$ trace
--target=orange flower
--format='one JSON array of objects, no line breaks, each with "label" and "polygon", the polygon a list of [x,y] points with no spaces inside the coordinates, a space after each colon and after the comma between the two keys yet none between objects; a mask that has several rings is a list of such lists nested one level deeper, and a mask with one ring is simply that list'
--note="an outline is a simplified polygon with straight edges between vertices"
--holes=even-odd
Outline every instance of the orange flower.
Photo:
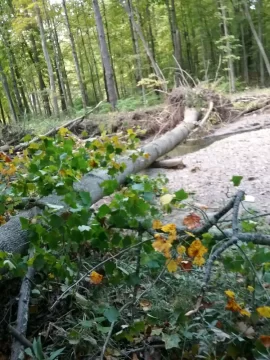
[{"label": "orange flower", "polygon": [[90,278],[91,282],[94,284],[100,284],[103,278],[103,275],[100,274],[94,271],[92,273],[91,271]]},{"label": "orange flower", "polygon": [[259,338],[261,342],[266,348],[270,348],[270,336],[268,335],[261,335]]},{"label": "orange flower", "polygon": [[231,291],[229,290],[225,292],[228,297],[228,301],[226,306],[225,309],[233,312],[237,312],[241,314],[249,317],[251,316],[250,312],[245,309],[242,308],[236,301],[234,297],[234,293]]},{"label": "orange flower", "polygon": [[208,251],[207,248],[204,247],[199,239],[197,239],[193,241],[188,249],[188,254],[189,256],[194,258],[197,257],[202,257]]},{"label": "orange flower", "polygon": [[168,242],[165,238],[158,234],[155,234],[155,240],[152,245],[155,250],[162,253],[167,257],[169,256],[169,251],[172,245]]}]

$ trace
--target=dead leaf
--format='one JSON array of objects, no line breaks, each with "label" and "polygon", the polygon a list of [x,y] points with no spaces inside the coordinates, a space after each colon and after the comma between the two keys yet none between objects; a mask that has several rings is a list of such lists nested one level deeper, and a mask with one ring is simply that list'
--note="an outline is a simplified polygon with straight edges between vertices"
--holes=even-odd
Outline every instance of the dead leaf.
[{"label": "dead leaf", "polygon": [[194,229],[198,227],[200,227],[201,223],[201,219],[197,214],[193,213],[191,214],[186,216],[183,220],[183,225],[187,227],[190,230]]},{"label": "dead leaf", "polygon": [[266,348],[270,348],[270,336],[268,335],[261,335],[259,338],[261,342]]},{"label": "dead leaf", "polygon": [[192,261],[181,261],[180,266],[182,269],[182,270],[186,272],[191,271],[192,267]]},{"label": "dead leaf", "polygon": [[250,339],[254,339],[255,331],[253,327],[251,326],[249,326],[245,323],[241,321],[242,322],[238,322],[236,325],[238,329],[242,334],[244,336]]},{"label": "dead leaf", "polygon": [[150,310],[152,305],[151,302],[145,299],[144,299],[140,301],[140,306],[142,307],[143,311],[148,311]]},{"label": "dead leaf", "polygon": [[136,353],[133,353],[132,358],[132,360],[139,360],[139,359]]}]

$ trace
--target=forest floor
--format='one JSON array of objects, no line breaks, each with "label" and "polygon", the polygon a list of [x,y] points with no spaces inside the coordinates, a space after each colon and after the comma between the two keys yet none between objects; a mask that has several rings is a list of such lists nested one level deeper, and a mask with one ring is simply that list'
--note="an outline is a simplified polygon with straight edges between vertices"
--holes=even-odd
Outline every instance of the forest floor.
[{"label": "forest floor", "polygon": [[[153,177],[160,173],[165,174],[169,181],[168,188],[174,191],[176,191],[182,188],[187,192],[194,193],[193,198],[194,202],[206,205],[211,212],[228,202],[228,197],[234,194],[236,190],[231,181],[233,176],[242,176],[243,178],[239,187],[245,190],[247,194],[255,199],[250,202],[244,202],[247,208],[256,210],[265,213],[270,212],[270,114],[264,114],[255,116],[249,116],[233,124],[228,124],[225,129],[220,129],[216,131],[216,135],[230,133],[237,130],[244,131],[261,124],[262,128],[257,130],[245,132],[219,140],[208,146],[195,152],[181,156],[181,157],[186,168],[180,169],[161,169],[149,168],[143,173]],[[177,147],[170,155],[173,157],[178,155],[178,149],[181,153],[181,147]]]}]

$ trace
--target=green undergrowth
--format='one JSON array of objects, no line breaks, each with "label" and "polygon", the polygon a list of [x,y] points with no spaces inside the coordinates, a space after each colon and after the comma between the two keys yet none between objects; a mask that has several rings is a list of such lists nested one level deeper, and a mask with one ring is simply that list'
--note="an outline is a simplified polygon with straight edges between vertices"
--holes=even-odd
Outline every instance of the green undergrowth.
[{"label": "green undergrowth", "polygon": [[[126,169],[126,164],[121,159],[125,154],[132,163],[140,157],[147,159],[149,155],[137,150],[139,142],[133,130],[128,130],[124,140],[104,134],[80,147],[73,136],[65,129],[61,129],[54,138],[43,138],[40,142],[31,144],[27,150],[16,156],[2,154],[0,165],[0,225],[8,224],[10,217],[19,214],[20,210],[35,206],[42,211],[30,219],[20,218],[22,229],[29,232],[29,250],[22,256],[0,251],[0,267],[9,271],[1,280],[8,278],[23,278],[29,267],[33,267],[36,272],[32,285],[27,336],[34,348],[25,350],[31,359],[63,359],[102,358],[101,353],[107,360],[139,358],[141,351],[167,359],[199,359],[236,360],[240,358],[262,360],[269,359],[270,309],[269,293],[270,273],[270,251],[266,247],[238,242],[213,261],[210,280],[204,289],[205,293],[197,307],[205,277],[205,270],[214,251],[225,244],[228,239],[217,241],[212,233],[205,232],[195,237],[192,232],[202,224],[203,218],[201,211],[190,211],[188,203],[190,195],[182,188],[172,194],[167,188],[167,179],[162,175],[154,179],[141,175],[130,175],[124,187],[119,187],[115,177]],[[72,185],[81,179],[84,174],[94,173],[96,169],[104,169],[111,177],[100,184],[106,196],[111,196],[98,207],[93,208],[90,193],[85,189],[75,190]],[[176,229],[183,224],[164,224],[162,218],[164,214],[169,214],[174,209],[180,208],[192,212],[184,218],[185,232]],[[255,234],[263,224],[248,214],[248,220],[239,221],[243,232]],[[41,201],[43,197],[51,194],[58,195],[63,202]],[[8,321],[15,323],[17,310],[14,306]],[[230,221],[219,224],[223,230],[231,227]],[[3,334],[7,333],[7,321],[2,321]],[[242,176],[235,176],[233,180],[238,186]],[[8,304],[0,304],[3,309]]]}]

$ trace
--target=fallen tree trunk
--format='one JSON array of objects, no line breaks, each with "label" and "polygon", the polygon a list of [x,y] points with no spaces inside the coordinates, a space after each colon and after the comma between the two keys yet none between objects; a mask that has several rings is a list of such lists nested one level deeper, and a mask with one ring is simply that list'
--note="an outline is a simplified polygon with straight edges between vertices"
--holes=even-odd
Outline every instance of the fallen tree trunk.
[{"label": "fallen tree trunk", "polygon": [[[187,138],[190,133],[195,127],[199,125],[199,112],[193,108],[186,108],[184,120],[181,124],[158,139],[151,142],[143,148],[144,153],[150,154],[148,158],[142,157],[133,162],[130,156],[121,157],[120,161],[126,163],[126,168],[124,172],[115,177],[119,185],[123,184],[128,176],[138,172],[148,167],[159,158],[175,148],[180,143]],[[0,250],[12,253],[20,253],[26,250],[28,246],[28,232],[21,229],[20,217],[31,218],[42,211],[39,207],[35,207],[28,211],[24,211],[18,215],[11,218],[7,223],[0,227]],[[74,183],[74,189],[89,192],[93,204],[103,197],[103,190],[100,185],[105,180],[112,179],[105,170],[95,170],[83,177],[80,182]],[[66,206],[61,197],[54,194],[42,198],[38,201],[42,206],[50,204],[62,206],[64,211]]]},{"label": "fallen tree trunk", "polygon": [[183,162],[182,158],[176,157],[177,158],[166,159],[158,161],[155,161],[151,166],[151,168],[157,168],[174,169],[182,169],[186,167],[186,166]]}]

